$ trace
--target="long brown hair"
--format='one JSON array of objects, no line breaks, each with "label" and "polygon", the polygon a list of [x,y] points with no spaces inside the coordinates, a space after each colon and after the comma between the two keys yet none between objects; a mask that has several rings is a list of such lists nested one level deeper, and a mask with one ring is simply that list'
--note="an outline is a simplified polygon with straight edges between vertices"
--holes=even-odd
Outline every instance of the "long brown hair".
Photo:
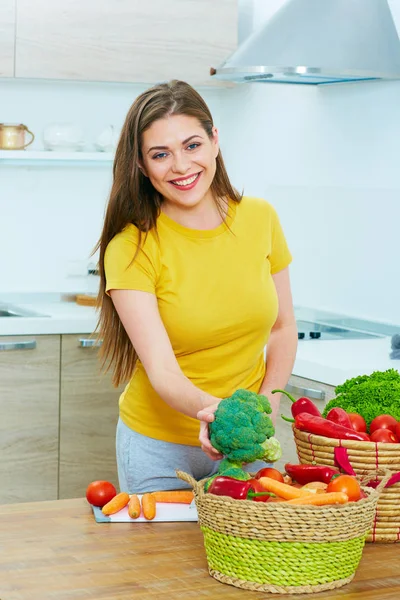
[{"label": "long brown hair", "polygon": [[[98,335],[102,342],[100,353],[103,368],[113,370],[113,384],[117,386],[131,377],[137,359],[137,355],[113,305],[111,298],[105,293],[106,285],[106,276],[104,266],[104,257],[107,246],[114,236],[120,232],[129,224],[133,224],[139,229],[139,248],[141,243],[141,232],[146,234],[156,226],[163,198],[139,168],[141,160],[141,146],[143,133],[157,120],[172,115],[186,115],[197,119],[209,137],[213,137],[213,120],[209,109],[202,97],[186,82],[174,80],[150,88],[137,97],[129,111],[122,129],[113,165],[113,181],[101,236],[95,250],[99,250],[99,263],[100,285],[97,305],[100,312],[97,328]],[[216,171],[211,187],[219,212],[222,216],[227,197],[236,202],[240,202],[241,196],[230,183],[220,151],[216,159]]]}]

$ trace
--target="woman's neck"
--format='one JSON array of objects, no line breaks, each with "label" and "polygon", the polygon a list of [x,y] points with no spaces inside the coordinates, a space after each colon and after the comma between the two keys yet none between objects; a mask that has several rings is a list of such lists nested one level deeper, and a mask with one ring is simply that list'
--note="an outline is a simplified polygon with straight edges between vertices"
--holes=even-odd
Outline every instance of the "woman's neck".
[{"label": "woman's neck", "polygon": [[228,203],[223,200],[222,211],[222,216],[218,208],[217,203],[212,197],[209,199],[205,199],[194,207],[184,207],[167,202],[162,203],[161,209],[168,217],[184,227],[191,229],[202,230],[211,230],[217,228],[225,220],[228,208]]}]

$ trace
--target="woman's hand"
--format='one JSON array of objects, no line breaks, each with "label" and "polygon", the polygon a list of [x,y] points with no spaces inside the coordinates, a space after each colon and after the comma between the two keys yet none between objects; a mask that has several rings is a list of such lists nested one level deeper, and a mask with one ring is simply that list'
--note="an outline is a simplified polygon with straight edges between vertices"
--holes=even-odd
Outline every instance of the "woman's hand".
[{"label": "woman's hand", "polygon": [[200,421],[200,429],[199,440],[201,443],[201,447],[203,451],[210,459],[215,461],[223,458],[223,455],[216,450],[211,444],[209,436],[208,424],[214,420],[214,414],[217,408],[219,403],[217,403],[203,409],[197,413],[197,417]]}]

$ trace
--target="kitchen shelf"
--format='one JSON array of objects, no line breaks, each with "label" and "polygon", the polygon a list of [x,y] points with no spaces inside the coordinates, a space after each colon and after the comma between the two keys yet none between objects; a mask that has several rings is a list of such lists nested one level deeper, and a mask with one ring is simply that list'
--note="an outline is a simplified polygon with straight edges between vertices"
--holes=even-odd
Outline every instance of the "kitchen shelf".
[{"label": "kitchen shelf", "polygon": [[114,159],[114,153],[110,152],[68,152],[16,150],[0,150],[0,164],[31,164],[54,163],[71,163],[71,162],[83,164],[97,164],[112,163]]}]

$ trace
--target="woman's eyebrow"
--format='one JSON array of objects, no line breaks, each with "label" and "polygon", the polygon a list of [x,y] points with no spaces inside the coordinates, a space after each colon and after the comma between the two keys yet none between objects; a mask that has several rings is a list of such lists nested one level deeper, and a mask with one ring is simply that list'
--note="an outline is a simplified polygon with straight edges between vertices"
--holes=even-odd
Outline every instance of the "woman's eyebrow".
[{"label": "woman's eyebrow", "polygon": [[[147,152],[147,154],[155,150],[167,150],[168,148],[168,146],[152,146]],[[186,139],[182,142],[182,146],[186,144],[194,138],[198,137],[201,138],[202,138],[202,136],[198,134],[195,134]]]}]

